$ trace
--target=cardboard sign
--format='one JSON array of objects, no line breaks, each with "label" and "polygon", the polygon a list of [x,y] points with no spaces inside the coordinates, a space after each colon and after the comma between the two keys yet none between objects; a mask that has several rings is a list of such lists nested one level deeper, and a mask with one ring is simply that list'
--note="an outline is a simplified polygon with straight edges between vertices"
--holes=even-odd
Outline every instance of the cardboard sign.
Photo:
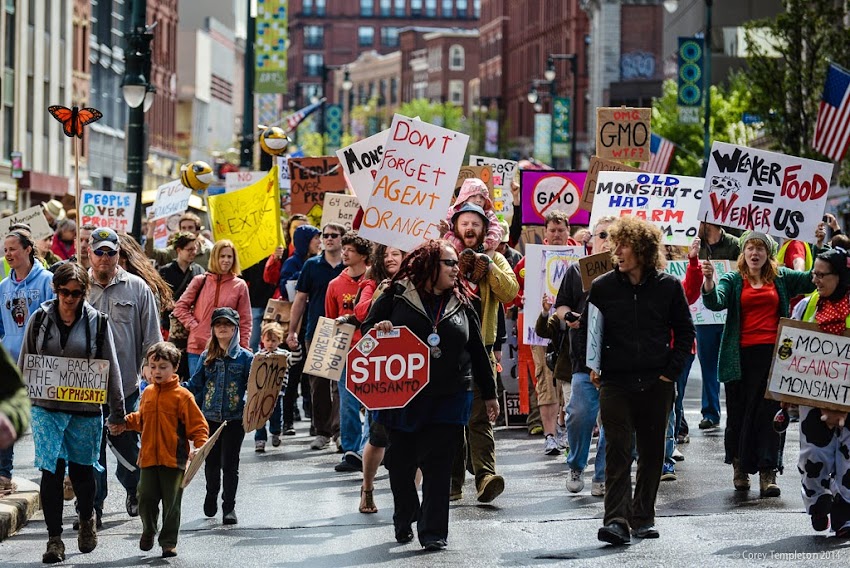
[{"label": "cardboard sign", "polygon": [[133,229],[133,222],[136,204],[136,195],[133,193],[110,191],[82,190],[80,197],[80,206],[81,210],[79,221],[80,226],[90,224],[100,227],[107,227],[119,232],[131,233]]},{"label": "cardboard sign", "polygon": [[613,257],[610,251],[603,252],[578,259],[579,270],[582,280],[582,290],[588,292],[594,279],[613,270],[614,266]]},{"label": "cardboard sign", "polygon": [[273,413],[278,397],[285,386],[287,363],[287,355],[279,354],[258,353],[254,357],[251,365],[246,396],[246,402],[243,414],[243,427],[246,433],[264,426]]},{"label": "cardboard sign", "polygon": [[333,193],[326,193],[324,197],[321,222],[321,227],[324,227],[327,223],[334,222],[343,225],[347,231],[352,229],[352,224],[360,206],[357,196],[353,195],[341,195]]},{"label": "cardboard sign", "polygon": [[612,107],[614,108],[598,107],[597,112],[596,155],[600,158],[624,161],[649,161],[650,155],[651,127],[651,108]]},{"label": "cardboard sign", "polygon": [[269,299],[263,317],[263,321],[273,321],[279,323],[290,323],[291,302],[279,299]]},{"label": "cardboard sign", "polygon": [[203,463],[211,451],[221,434],[228,421],[224,421],[216,431],[210,436],[205,444],[200,448],[192,459],[187,464],[181,487],[185,489],[200,470]]},{"label": "cardboard sign", "polygon": [[38,205],[14,214],[8,217],[0,219],[0,236],[5,237],[9,232],[9,228],[12,224],[25,223],[29,225],[32,230],[32,236],[34,241],[40,240],[51,236],[54,232],[48,223],[44,215],[42,206]]},{"label": "cardboard sign", "polygon": [[587,367],[601,375],[601,362],[603,347],[604,318],[600,310],[593,303],[587,303],[587,320],[588,324],[587,329],[586,363]]},{"label": "cardboard sign", "polygon": [[182,214],[188,207],[189,200],[192,193],[192,189],[183,185],[180,180],[175,180],[158,187],[153,206],[153,220],[163,219],[175,214]]},{"label": "cardboard sign", "polygon": [[514,178],[517,162],[510,160],[505,160],[483,156],[471,155],[469,161],[469,165],[481,166],[485,165],[490,166],[493,183],[493,196],[494,208],[497,218],[506,220],[510,225],[513,215],[513,200],[510,188],[511,182]]},{"label": "cardboard sign", "polygon": [[306,158],[289,158],[290,178],[290,205],[292,214],[300,213],[307,215],[314,226],[320,226],[322,215],[322,205],[326,193],[345,193],[347,186],[340,162],[335,156],[325,156]]},{"label": "cardboard sign", "polygon": [[601,159],[595,156],[592,156],[589,164],[581,199],[579,203],[579,208],[586,211],[591,212],[596,189],[598,174],[603,171],[638,172],[641,170],[622,163],[608,160]]},{"label": "cardboard sign", "polygon": [[522,202],[522,224],[529,224],[544,225],[545,215],[551,211],[558,210],[564,211],[570,216],[570,224],[583,225],[588,224],[591,215],[586,211],[580,210],[578,206],[581,199],[582,189],[585,184],[586,172],[579,172],[548,170],[520,170],[520,183]]},{"label": "cardboard sign", "polygon": [[26,354],[22,371],[29,398],[35,399],[94,404],[106,404],[110,361],[99,359],[70,358],[32,354]]},{"label": "cardboard sign", "polygon": [[347,324],[339,324],[333,319],[320,316],[313,336],[304,366],[303,372],[315,376],[333,380],[339,382],[356,329],[354,325]]},{"label": "cardboard sign", "polygon": [[[713,311],[706,308],[701,297],[695,302],[689,306],[694,325],[725,324],[727,314],[727,310]],[[665,272],[674,276],[680,280],[684,280],[688,264],[688,260],[677,260],[673,261],[668,261]],[[722,260],[712,260],[715,270],[715,274],[714,278],[716,283],[722,275],[733,270],[733,266],[730,261]]]},{"label": "cardboard sign", "polygon": [[767,390],[766,398],[798,404],[846,412],[850,411],[850,366],[847,361],[850,356],[850,331],[841,336],[823,332],[817,324],[781,318],[779,326]]},{"label": "cardboard sign", "polygon": [[823,216],[833,169],[833,164],[714,141],[705,179],[703,196],[699,212],[699,220],[722,226],[763,232],[778,237],[815,242],[815,231]]},{"label": "cardboard sign", "polygon": [[369,410],[403,408],[420,392],[426,387],[430,379],[430,348],[406,326],[399,326],[388,332],[379,332],[373,328],[368,332],[348,354],[348,373],[346,379],[346,389]]},{"label": "cardboard sign", "polygon": [[364,208],[368,205],[371,193],[390,131],[387,129],[372,136],[354,143],[337,151],[336,154],[343,167],[343,172],[349,186]]},{"label": "cardboard sign", "polygon": [[426,240],[439,238],[439,223],[448,210],[469,137],[464,134],[396,114],[393,119],[387,144],[371,195],[365,209],[360,235],[375,242],[410,251]]},{"label": "cardboard sign", "polygon": [[662,243],[667,245],[688,246],[697,235],[699,226],[698,213],[703,192],[703,178],[657,174],[603,171],[599,173],[590,223],[591,228],[602,216],[611,216],[618,217],[631,215],[648,221],[660,229],[662,233]]},{"label": "cardboard sign", "polygon": [[225,192],[232,192],[249,186],[256,183],[264,178],[269,174],[265,171],[239,171],[237,172],[229,172],[225,173]]},{"label": "cardboard sign", "polygon": [[492,173],[489,166],[473,166],[467,165],[460,168],[455,186],[452,203],[456,200],[463,183],[466,179],[476,178],[484,182],[487,187],[491,201],[494,199],[494,187]]},{"label": "cardboard sign", "polygon": [[527,245],[525,253],[524,294],[526,315],[522,332],[522,341],[529,345],[547,345],[550,340],[541,338],[535,333],[534,328],[537,318],[542,308],[541,303],[544,294],[552,298],[554,305],[554,299],[557,295],[561,282],[569,266],[585,254],[582,246]]}]

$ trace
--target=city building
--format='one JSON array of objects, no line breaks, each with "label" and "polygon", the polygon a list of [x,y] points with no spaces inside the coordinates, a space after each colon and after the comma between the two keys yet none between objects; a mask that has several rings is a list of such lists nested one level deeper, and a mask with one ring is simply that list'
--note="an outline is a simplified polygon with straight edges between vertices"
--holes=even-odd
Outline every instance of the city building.
[{"label": "city building", "polygon": [[[343,70],[338,70],[333,73],[333,86],[334,98],[342,104],[344,130],[350,132],[356,139],[366,137],[388,127],[394,112],[401,102],[401,51],[394,51],[385,55],[372,50],[360,54],[357,59],[346,65]],[[351,108],[362,107],[362,116],[352,117]],[[343,85],[347,77],[351,84],[347,92]]]}]

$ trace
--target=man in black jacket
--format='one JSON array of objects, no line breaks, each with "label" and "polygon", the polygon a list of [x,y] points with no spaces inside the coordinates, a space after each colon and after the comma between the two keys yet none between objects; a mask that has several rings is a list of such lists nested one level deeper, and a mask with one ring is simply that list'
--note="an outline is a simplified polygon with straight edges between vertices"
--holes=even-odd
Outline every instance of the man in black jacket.
[{"label": "man in black jacket", "polygon": [[[604,525],[598,532],[599,540],[613,544],[630,542],[629,527],[637,538],[656,538],[660,535],[654,526],[655,502],[663,464],[666,427],[675,395],[674,383],[694,342],[695,330],[681,283],[676,278],[659,271],[664,263],[660,256],[661,234],[658,228],[643,220],[633,217],[622,217],[610,226],[608,231],[615,257],[615,270],[594,280],[581,321],[581,331],[591,328],[587,343],[598,345],[599,361],[595,366],[588,355],[587,365],[593,369],[591,377],[595,384],[600,384],[600,405],[602,424],[606,434],[606,484]],[[638,453],[637,482],[632,498],[631,469],[633,439]]]}]

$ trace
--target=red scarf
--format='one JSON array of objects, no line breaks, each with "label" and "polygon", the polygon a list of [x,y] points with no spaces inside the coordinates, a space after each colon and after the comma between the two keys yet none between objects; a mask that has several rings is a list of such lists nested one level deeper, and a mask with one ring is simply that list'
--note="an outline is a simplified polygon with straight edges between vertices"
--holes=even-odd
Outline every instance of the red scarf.
[{"label": "red scarf", "polygon": [[837,335],[843,335],[846,329],[846,320],[850,312],[850,301],[848,295],[844,295],[839,301],[835,302],[822,298],[819,301],[819,305],[816,313],[815,318],[821,329],[826,332]]}]

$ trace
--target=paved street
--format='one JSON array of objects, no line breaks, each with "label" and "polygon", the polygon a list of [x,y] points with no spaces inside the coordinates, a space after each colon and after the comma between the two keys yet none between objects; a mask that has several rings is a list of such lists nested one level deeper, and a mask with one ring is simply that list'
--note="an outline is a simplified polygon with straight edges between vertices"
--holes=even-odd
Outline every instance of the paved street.
[{"label": "paved street", "polygon": [[[352,566],[595,566],[724,566],[739,565],[786,566],[846,566],[850,560],[850,544],[813,533],[802,507],[795,464],[798,441],[796,424],[791,428],[785,454],[786,474],[778,478],[784,497],[760,501],[757,489],[743,496],[731,489],[731,467],[722,464],[722,430],[697,431],[699,380],[691,380],[686,416],[693,427],[691,443],[681,448],[687,459],[677,466],[678,481],[662,482],[658,502],[659,540],[635,541],[629,547],[611,548],[595,540],[602,515],[602,500],[589,495],[589,475],[585,490],[577,496],[566,492],[564,458],[542,456],[542,439],[528,437],[523,429],[497,433],[499,471],[506,477],[507,491],[490,506],[478,506],[469,480],[464,499],[452,508],[448,551],[423,554],[416,542],[400,546],[393,541],[391,500],[386,473],[383,469],[377,482],[376,500],[380,511],[377,515],[358,514],[359,475],[334,473],[333,467],[339,456],[328,451],[316,452],[308,449],[307,422],[298,423],[299,435],[261,455],[254,453],[252,435],[247,436],[242,452],[241,481],[237,502],[239,525],[224,528],[218,519],[207,519],[202,515],[203,475],[187,489],[183,503],[183,521],[177,559],[159,559],[159,547],[146,555],[137,549],[141,523],[125,515],[123,491],[110,474],[110,493],[98,548],[88,556],[77,553],[75,533],[70,530],[73,508],[66,505],[66,564],[124,567],[134,565],[214,566],[246,568],[256,566],[345,567]],[[21,533],[0,544],[0,566],[39,566],[46,541],[46,528],[38,516]],[[16,474],[33,479],[38,477],[32,465],[32,438],[28,437],[16,447]]]}]

